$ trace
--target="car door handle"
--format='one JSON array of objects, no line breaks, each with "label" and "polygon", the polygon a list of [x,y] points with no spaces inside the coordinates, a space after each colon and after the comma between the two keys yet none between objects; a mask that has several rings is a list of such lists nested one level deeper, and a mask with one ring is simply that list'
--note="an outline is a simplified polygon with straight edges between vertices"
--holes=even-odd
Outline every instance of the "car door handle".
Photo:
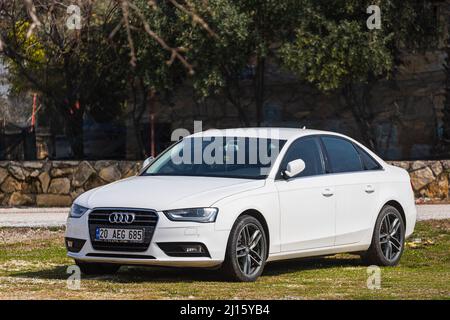
[{"label": "car door handle", "polygon": [[374,192],[375,190],[373,186],[371,185],[366,185],[365,190],[366,193],[370,193],[369,194]]},{"label": "car door handle", "polygon": [[332,188],[326,188],[322,191],[322,195],[326,197],[329,197],[334,195],[334,192]]}]

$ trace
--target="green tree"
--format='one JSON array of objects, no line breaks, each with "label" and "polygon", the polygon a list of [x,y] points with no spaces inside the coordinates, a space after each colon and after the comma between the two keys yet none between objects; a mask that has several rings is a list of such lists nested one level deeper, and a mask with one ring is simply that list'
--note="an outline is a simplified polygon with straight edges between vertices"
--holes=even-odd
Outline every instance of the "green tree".
[{"label": "green tree", "polygon": [[[98,121],[109,121],[118,117],[122,112],[122,106],[127,97],[127,78],[130,72],[126,38],[117,36],[115,42],[110,41],[109,36],[122,17],[115,1],[103,2],[99,4],[87,1],[82,3],[81,11],[83,15],[81,29],[71,29],[66,26],[68,15],[66,9],[70,1],[56,4],[52,2],[41,3],[33,20],[29,18],[30,8],[21,1],[10,1],[0,6],[0,16],[2,27],[0,36],[3,41],[3,54],[8,65],[14,91],[20,92],[31,90],[40,94],[48,113],[55,112],[62,121],[63,127],[71,145],[73,156],[77,158],[83,158],[83,118],[87,112]],[[33,23],[41,25],[31,32]]]},{"label": "green tree", "polygon": [[369,30],[366,24],[366,9],[374,1],[345,0],[320,0],[311,2],[308,8],[308,19],[304,20],[296,29],[296,36],[294,42],[284,44],[280,51],[284,64],[288,69],[292,70],[302,79],[314,85],[319,89],[325,92],[341,90],[349,107],[353,114],[364,142],[373,149],[377,150],[376,137],[373,126],[373,120],[374,116],[369,104],[371,90],[378,80],[391,78],[395,73],[398,66],[402,63],[401,56],[402,49],[414,50],[429,45],[430,38],[426,37],[428,31],[433,22],[431,18],[432,13],[427,1],[378,1],[381,11],[381,28]]},{"label": "green tree", "polygon": [[[263,122],[262,114],[265,98],[267,62],[268,58],[278,59],[278,47],[290,40],[296,27],[304,16],[304,5],[307,1],[299,0],[288,0],[284,1],[264,0],[239,1],[235,0],[220,0],[212,2],[205,8],[204,1],[190,1],[192,9],[203,17],[215,32],[216,36],[213,40],[210,35],[197,25],[190,23],[188,17],[181,14],[181,23],[185,22],[183,26],[183,32],[179,38],[183,46],[189,49],[186,54],[188,60],[193,62],[196,72],[193,78],[194,86],[201,96],[222,91],[228,99],[237,109],[240,117],[245,125],[250,125],[249,109],[252,105],[256,111],[255,118],[258,126]],[[243,103],[243,83],[249,81],[242,78],[243,70],[249,66],[254,70],[251,84],[254,98],[248,103]]]},{"label": "green tree", "polygon": [[[140,41],[135,41],[136,33],[146,33],[152,43],[151,52],[165,58],[173,68],[160,70],[157,77],[164,80],[165,85],[174,83],[171,79],[184,80],[188,79],[193,85],[197,96],[201,98],[222,92],[237,109],[240,118],[245,125],[250,125],[249,109],[253,106],[256,111],[255,119],[258,125],[262,123],[262,112],[265,96],[266,60],[270,55],[275,55],[279,46],[293,35],[293,31],[302,15],[302,0],[288,0],[284,1],[264,0],[239,1],[235,0],[218,0],[214,1],[194,0],[184,1],[169,0],[152,2],[154,6],[149,6],[147,1],[127,1],[125,7],[130,23],[132,58],[133,64],[138,61],[141,48],[150,46],[139,36]],[[250,64],[255,71],[252,80],[253,98],[250,104],[243,102],[242,88],[243,82],[242,73]],[[146,78],[155,78],[148,74]]]},{"label": "green tree", "polygon": [[[169,0],[163,1],[129,0],[111,1],[100,4],[85,1],[82,10],[85,14],[83,28],[79,33],[62,29],[60,20],[66,17],[65,12],[52,11],[57,2],[39,6],[39,10],[57,19],[45,20],[32,36],[25,37],[24,32],[38,26],[30,8],[13,1],[0,8],[2,30],[0,34],[5,54],[10,60],[20,81],[44,93],[67,122],[68,130],[73,138],[74,153],[81,156],[83,147],[79,145],[80,121],[85,111],[101,116],[121,109],[113,107],[124,101],[131,85],[132,96],[142,95],[141,99],[133,98],[133,117],[137,125],[146,106],[149,93],[174,93],[179,85],[188,78],[198,96],[203,97],[218,93],[223,93],[236,108],[244,125],[251,125],[249,111],[254,109],[257,126],[263,122],[262,112],[265,101],[267,62],[276,63],[297,75],[299,80],[311,83],[324,92],[342,90],[359,126],[364,141],[371,147],[376,147],[372,113],[368,105],[370,90],[376,82],[394,74],[399,63],[401,49],[425,40],[422,33],[429,23],[422,9],[428,0],[400,1],[375,1],[381,7],[382,21],[381,30],[368,30],[366,26],[367,8],[374,1],[365,0],[246,0]],[[77,120],[73,120],[70,110],[76,101],[83,101]],[[253,95],[251,102],[243,101],[243,88],[250,84]],[[249,65],[253,71],[250,82],[242,73]],[[29,15],[32,25],[25,25]],[[98,97],[111,99],[106,102]]]},{"label": "green tree", "polygon": [[142,158],[150,155],[149,150],[144,146],[139,128],[142,117],[156,95],[169,98],[174,95],[178,88],[188,76],[192,67],[188,64],[184,65],[177,59],[171,60],[171,45],[176,45],[176,37],[181,33],[175,12],[175,7],[168,2],[161,2],[158,6],[152,7],[147,0],[136,0],[122,3],[122,11],[125,23],[122,23],[122,28],[110,38],[115,42],[116,36],[120,37],[126,34],[128,43],[127,47],[131,61],[128,65],[131,70],[129,81],[130,90],[131,116],[134,126],[134,131]]},{"label": "green tree", "polygon": [[[176,6],[168,6],[166,14],[173,18],[170,22],[172,37],[172,47],[186,48],[184,55],[195,71],[192,80],[197,93],[203,97],[222,92],[237,109],[243,124],[250,125],[249,111],[251,106],[256,112],[256,124],[260,126],[265,98],[267,59],[297,74],[299,80],[313,84],[323,92],[341,90],[353,114],[365,143],[376,150],[376,139],[373,127],[373,115],[369,105],[371,89],[377,81],[391,77],[400,63],[401,49],[418,47],[430,39],[423,37],[430,24],[427,0],[405,1],[375,1],[381,7],[381,29],[369,30],[365,22],[369,16],[366,11],[373,1],[349,0],[291,0],[287,1],[257,0],[250,1],[222,0],[207,2],[200,0],[183,1],[188,8],[188,12]],[[249,64],[255,69],[251,84],[254,98],[250,103],[243,103],[243,83],[248,84],[248,80],[242,80],[242,72]],[[193,23],[192,13],[201,17],[208,27],[201,23]]]}]

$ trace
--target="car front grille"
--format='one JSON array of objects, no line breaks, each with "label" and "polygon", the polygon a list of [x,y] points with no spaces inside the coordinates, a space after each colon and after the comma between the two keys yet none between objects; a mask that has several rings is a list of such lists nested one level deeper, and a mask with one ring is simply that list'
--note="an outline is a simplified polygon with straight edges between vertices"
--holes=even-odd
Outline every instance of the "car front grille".
[{"label": "car front grille", "polygon": [[[119,208],[99,208],[93,210],[89,215],[88,221],[89,223],[89,232],[92,245],[95,250],[110,251],[135,252],[141,252],[147,250],[149,246],[158,220],[158,216],[154,210]],[[128,229],[144,229],[144,240],[142,243],[124,242],[118,242],[112,241],[108,242],[95,240],[96,230],[97,227]],[[110,223],[109,218],[110,214],[115,212],[126,213],[135,213],[135,220],[130,224]]]}]

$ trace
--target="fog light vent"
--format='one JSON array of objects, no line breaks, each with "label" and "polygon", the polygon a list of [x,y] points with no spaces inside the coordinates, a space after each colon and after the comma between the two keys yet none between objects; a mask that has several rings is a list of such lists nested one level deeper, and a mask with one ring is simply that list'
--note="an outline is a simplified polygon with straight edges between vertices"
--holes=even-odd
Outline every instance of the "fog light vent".
[{"label": "fog light vent", "polygon": [[211,257],[206,247],[203,243],[185,242],[167,242],[165,243],[158,243],[158,245],[168,256],[177,257]]},{"label": "fog light vent", "polygon": [[87,240],[72,238],[65,238],[65,241],[66,247],[69,252],[73,252],[76,253],[80,252],[86,241]]}]

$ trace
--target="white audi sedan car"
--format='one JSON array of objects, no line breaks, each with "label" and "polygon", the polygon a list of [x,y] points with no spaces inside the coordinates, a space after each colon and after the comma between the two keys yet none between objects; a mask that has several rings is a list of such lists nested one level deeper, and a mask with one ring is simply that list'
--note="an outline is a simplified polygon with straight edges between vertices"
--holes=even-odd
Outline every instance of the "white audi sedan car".
[{"label": "white audi sedan car", "polygon": [[266,262],[293,258],[328,255],[344,252],[353,252],[361,255],[364,262],[384,266],[392,266],[398,263],[403,251],[405,238],[412,234],[415,224],[416,212],[409,174],[404,170],[387,164],[375,154],[353,139],[337,133],[302,129],[272,128],[251,128],[245,129],[211,130],[191,135],[180,140],[146,165],[138,175],[88,191],[75,200],[68,218],[65,242],[69,254],[85,274],[104,274],[116,272],[122,265],[144,265],[219,268],[232,279],[239,281],[254,281],[261,275]]}]

